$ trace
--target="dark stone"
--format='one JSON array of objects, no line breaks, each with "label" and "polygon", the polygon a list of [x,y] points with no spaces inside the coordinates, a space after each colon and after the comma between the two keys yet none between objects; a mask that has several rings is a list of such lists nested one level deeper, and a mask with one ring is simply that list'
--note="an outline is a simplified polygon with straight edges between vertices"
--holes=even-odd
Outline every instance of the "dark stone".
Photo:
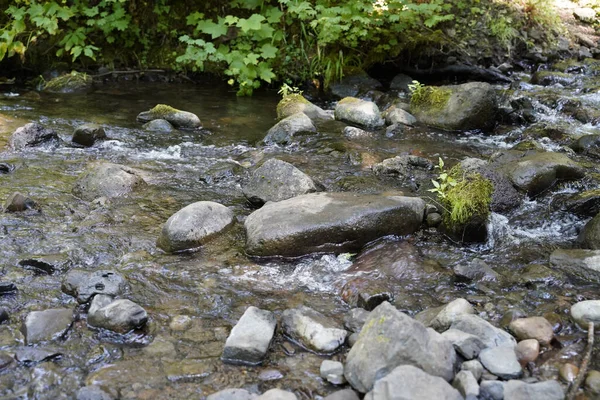
[{"label": "dark stone", "polygon": [[38,347],[20,347],[15,350],[15,358],[17,362],[24,364],[27,366],[29,366],[44,362],[57,360],[62,357],[62,353],[50,349],[46,349]]},{"label": "dark stone", "polygon": [[460,264],[454,267],[454,272],[459,279],[465,281],[476,281],[481,282],[498,281],[498,275],[485,261],[475,258],[470,263],[464,264]]},{"label": "dark stone", "polygon": [[600,190],[595,189],[576,193],[559,193],[552,197],[551,204],[553,208],[569,212],[577,215],[581,217],[593,217],[600,213]]},{"label": "dark stone", "polygon": [[91,297],[97,294],[102,294],[114,297],[121,295],[126,291],[127,284],[124,278],[119,274],[113,271],[105,270],[91,272],[73,269],[68,273],[62,283],[62,291],[75,297],[79,303],[86,303],[90,301]]},{"label": "dark stone", "polygon": [[275,145],[273,144],[285,145],[291,143],[294,138],[305,133],[309,133],[313,134],[317,132],[317,130],[311,119],[305,113],[297,113],[281,120],[268,131],[263,141],[267,145]]},{"label": "dark stone", "polygon": [[17,287],[14,283],[10,282],[0,282],[0,295],[8,295],[13,294],[17,292]]},{"label": "dark stone", "polygon": [[0,174],[7,174],[11,172],[15,169],[15,166],[11,164],[2,162],[0,162]]},{"label": "dark stone", "polygon": [[96,124],[85,124],[77,127],[74,132],[72,139],[72,142],[83,146],[88,147],[92,146],[95,142],[101,140],[106,139],[106,134],[104,128]]},{"label": "dark stone", "polygon": [[25,196],[18,192],[15,192],[7,199],[4,205],[4,212],[23,212],[23,211],[39,209],[38,204],[30,198]]},{"label": "dark stone", "polygon": [[588,249],[596,250],[600,250],[600,212],[586,224],[579,236],[578,240],[582,247]]},{"label": "dark stone", "polygon": [[61,144],[61,140],[56,132],[50,128],[46,128],[37,123],[29,123],[17,129],[11,136],[9,144],[12,149],[19,150],[29,147],[43,146],[56,147]]},{"label": "dark stone", "polygon": [[571,147],[574,151],[598,158],[600,158],[600,134],[594,134],[592,135],[586,135],[582,136],[575,140]]},{"label": "dark stone", "polygon": [[0,308],[0,324],[9,321],[9,313],[7,309],[5,308]]}]

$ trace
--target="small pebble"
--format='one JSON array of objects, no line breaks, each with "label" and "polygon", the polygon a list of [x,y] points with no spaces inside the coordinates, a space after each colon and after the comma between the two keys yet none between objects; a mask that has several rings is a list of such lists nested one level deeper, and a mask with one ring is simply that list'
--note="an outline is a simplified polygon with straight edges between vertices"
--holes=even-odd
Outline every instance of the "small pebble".
[{"label": "small pebble", "polygon": [[183,315],[178,315],[173,317],[169,325],[170,329],[174,331],[184,331],[190,328],[192,324],[192,320],[189,316]]},{"label": "small pebble", "polygon": [[530,362],[534,362],[539,355],[540,346],[538,341],[535,339],[528,339],[522,341],[518,343],[515,349],[515,352],[519,361],[522,366],[526,365]]},{"label": "small pebble", "polygon": [[579,371],[579,368],[573,364],[569,363],[565,363],[560,366],[559,371],[559,375],[562,380],[567,383],[569,383],[574,382]]},{"label": "small pebble", "polygon": [[260,373],[258,377],[260,381],[269,381],[282,379],[284,376],[280,371],[272,369],[268,369],[270,370],[265,370]]}]

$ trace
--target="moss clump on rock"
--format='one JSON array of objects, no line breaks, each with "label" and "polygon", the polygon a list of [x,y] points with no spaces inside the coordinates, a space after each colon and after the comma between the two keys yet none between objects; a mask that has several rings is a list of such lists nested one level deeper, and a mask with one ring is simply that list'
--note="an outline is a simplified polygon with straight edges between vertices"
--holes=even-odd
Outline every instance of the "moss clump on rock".
[{"label": "moss clump on rock", "polygon": [[443,109],[446,105],[453,91],[442,87],[422,86],[415,90],[412,94],[410,102],[411,110],[425,107],[431,109]]},{"label": "moss clump on rock", "polygon": [[303,104],[312,104],[305,98],[300,94],[295,93],[284,96],[278,104],[276,108],[277,114],[277,119],[282,119],[286,117],[294,114],[298,112],[303,112]]},{"label": "moss clump on rock", "polygon": [[161,118],[162,119],[175,113],[179,112],[179,110],[172,107],[168,105],[163,104],[159,104],[152,108],[149,112],[155,117],[157,117],[155,119]]},{"label": "moss clump on rock", "polygon": [[73,71],[69,74],[66,74],[55,78],[46,83],[43,90],[50,92],[66,93],[88,89],[92,84],[93,79],[88,74]]}]

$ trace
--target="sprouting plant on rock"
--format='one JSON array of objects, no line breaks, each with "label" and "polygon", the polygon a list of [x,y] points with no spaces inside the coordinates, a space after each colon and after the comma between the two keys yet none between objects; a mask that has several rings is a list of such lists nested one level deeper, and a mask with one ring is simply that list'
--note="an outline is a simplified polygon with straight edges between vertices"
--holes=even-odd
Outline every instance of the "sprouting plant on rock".
[{"label": "sprouting plant on rock", "polygon": [[448,173],[445,169],[445,165],[443,159],[439,157],[438,165],[434,167],[439,169],[439,174],[437,180],[432,179],[432,183],[435,187],[427,191],[431,192],[436,193],[440,199],[446,199],[448,190],[452,187],[457,186],[457,181],[452,177]]},{"label": "sprouting plant on rock", "polygon": [[303,91],[298,88],[299,87],[292,87],[287,84],[288,83],[283,83],[283,84],[278,92],[281,96],[285,98],[286,97],[293,94],[302,95]]}]

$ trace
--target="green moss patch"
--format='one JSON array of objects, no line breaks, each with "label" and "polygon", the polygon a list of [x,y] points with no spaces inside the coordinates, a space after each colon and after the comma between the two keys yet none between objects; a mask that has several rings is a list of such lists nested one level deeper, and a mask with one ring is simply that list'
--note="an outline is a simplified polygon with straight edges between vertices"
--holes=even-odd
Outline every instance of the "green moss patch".
[{"label": "green moss patch", "polygon": [[[290,94],[283,97],[276,107],[277,115],[278,119],[284,118],[298,112],[302,111],[301,107],[297,107],[306,104],[312,104],[300,94]],[[295,109],[298,108],[298,110]]]},{"label": "green moss patch", "polygon": [[410,103],[411,107],[411,110],[421,109],[440,110],[444,108],[450,98],[452,91],[449,89],[441,87],[423,86],[413,92]]},{"label": "green moss patch", "polygon": [[92,83],[92,78],[86,74],[73,71],[69,74],[66,74],[53,79],[46,83],[44,87],[44,91],[55,92],[59,92],[63,93],[81,90],[84,90],[90,87]]},{"label": "green moss patch", "polygon": [[441,200],[447,212],[444,215],[444,223],[450,227],[456,227],[468,224],[476,219],[486,220],[490,212],[490,207],[493,190],[493,184],[487,179],[476,173],[465,175],[460,168],[456,167],[449,173],[457,180],[457,185],[450,188],[447,192],[445,198]]}]

